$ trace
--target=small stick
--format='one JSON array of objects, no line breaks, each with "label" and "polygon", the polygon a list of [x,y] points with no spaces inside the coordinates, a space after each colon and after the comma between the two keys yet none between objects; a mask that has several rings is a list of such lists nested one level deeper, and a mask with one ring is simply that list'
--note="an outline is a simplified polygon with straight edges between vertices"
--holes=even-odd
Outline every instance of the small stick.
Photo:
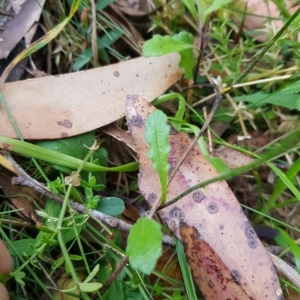
[{"label": "small stick", "polygon": [[210,112],[201,129],[188,148],[181,158],[179,162],[175,168],[170,175],[168,181],[168,185],[169,185],[178,170],[191,151],[195,146],[199,139],[201,137],[208,127],[217,108],[222,98],[222,96],[219,89],[217,85],[213,84],[199,84],[198,87],[207,86],[213,87],[215,89],[216,95],[215,100],[212,107]]},{"label": "small stick", "polygon": [[125,256],[115,270],[104,284],[100,290],[101,295],[103,295],[105,292],[116,278],[128,262],[129,261],[129,257],[127,256]]},{"label": "small stick", "polygon": [[[92,209],[88,209],[83,205],[77,202],[70,200],[70,204],[74,210],[81,214],[88,213],[93,217],[99,220],[104,224],[113,228],[115,228],[123,232],[129,233],[132,226],[123,221],[114,217],[109,216],[98,211]],[[16,176],[18,177],[13,177],[12,182],[13,185],[17,185],[24,186],[31,188],[41,194],[61,204],[64,200],[55,194],[51,192],[45,187],[29,179],[22,176]],[[174,240],[171,236],[164,235],[162,242],[165,245],[172,247],[176,246]]]}]

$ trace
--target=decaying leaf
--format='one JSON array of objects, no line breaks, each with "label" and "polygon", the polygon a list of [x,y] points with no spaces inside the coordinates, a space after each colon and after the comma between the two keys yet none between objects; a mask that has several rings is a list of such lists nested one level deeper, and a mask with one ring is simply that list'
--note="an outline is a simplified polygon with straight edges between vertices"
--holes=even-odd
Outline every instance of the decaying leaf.
[{"label": "decaying leaf", "polygon": [[[166,56],[150,58],[139,58],[116,64],[90,70],[58,76],[52,76],[4,84],[1,91],[22,134],[24,139],[52,139],[76,135],[109,124],[125,115],[124,98],[129,91],[140,95],[152,101],[178,80],[182,75],[182,71],[178,66],[180,56],[174,52]],[[0,136],[17,138],[16,134],[3,107],[0,105],[1,122],[0,129]]]},{"label": "decaying leaf", "polygon": [[239,282],[239,277],[232,273],[210,246],[209,244],[199,238],[199,234],[194,227],[184,225],[180,227],[180,232],[188,260],[191,268],[194,272],[193,273],[194,278],[202,293],[206,299],[215,300],[213,299],[219,300],[221,294],[223,299],[242,299],[244,300],[251,299],[247,294]]},{"label": "decaying leaf", "polygon": [[[251,299],[283,299],[282,293],[276,272],[269,255],[258,238],[235,197],[225,181],[220,181],[197,190],[185,196],[175,203],[159,211],[159,215],[177,237],[181,239],[179,224],[183,222],[188,226],[193,227],[197,230],[199,238],[207,243],[217,255]],[[145,131],[145,119],[156,109],[141,97],[134,95],[127,95],[126,104],[128,126],[135,140],[135,146],[139,156],[140,167],[139,180],[139,188],[150,206],[161,197],[161,190],[158,175],[152,166],[152,162],[147,155],[149,149],[144,137]],[[188,188],[198,183],[218,175],[214,168],[208,162],[197,149],[193,149],[179,169],[168,187],[167,196],[167,202]],[[171,130],[169,137],[169,142],[171,149],[168,160],[171,166],[171,173],[192,141],[187,135]],[[221,294],[218,299],[223,299]],[[192,270],[195,275],[196,270]]]}]

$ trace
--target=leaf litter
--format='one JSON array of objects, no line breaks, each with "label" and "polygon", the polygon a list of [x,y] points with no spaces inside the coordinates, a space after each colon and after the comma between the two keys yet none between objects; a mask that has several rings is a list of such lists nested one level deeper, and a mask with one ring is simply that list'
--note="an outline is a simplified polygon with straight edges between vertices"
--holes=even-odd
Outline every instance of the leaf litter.
[{"label": "leaf litter", "polygon": [[[253,299],[283,299],[282,293],[276,272],[269,255],[260,241],[245,215],[237,200],[225,181],[219,181],[185,196],[177,202],[159,211],[159,215],[176,236],[183,241],[187,249],[194,246],[189,244],[194,241],[180,235],[180,224],[184,224],[197,232],[197,237],[209,245],[213,251],[230,271],[237,280],[235,282],[244,289],[244,293]],[[149,147],[145,139],[145,120],[156,109],[148,102],[138,95],[127,95],[126,104],[128,127],[135,140],[135,145],[138,155],[140,166],[138,181],[139,189],[151,207],[162,195],[159,178],[157,172],[153,169],[152,162],[148,156]],[[195,147],[183,163],[174,177],[167,190],[167,202],[186,189],[198,183],[218,175],[212,166]],[[168,160],[171,166],[171,173],[192,141],[187,135],[172,130],[169,136],[170,154]],[[201,265],[200,254],[193,252],[189,259],[189,263],[196,261],[196,265]],[[220,296],[217,289],[212,288],[206,291],[207,299],[214,299],[215,292]],[[194,276],[199,272],[198,268],[191,266]]]}]

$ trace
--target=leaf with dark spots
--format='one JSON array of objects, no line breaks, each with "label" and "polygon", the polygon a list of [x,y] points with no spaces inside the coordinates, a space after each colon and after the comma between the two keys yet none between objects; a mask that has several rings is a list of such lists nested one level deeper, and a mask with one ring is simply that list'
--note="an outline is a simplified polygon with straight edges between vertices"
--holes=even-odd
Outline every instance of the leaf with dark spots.
[{"label": "leaf with dark spots", "polygon": [[214,300],[225,299],[251,299],[243,287],[239,283],[241,280],[241,276],[238,271],[235,270],[231,272],[218,255],[210,246],[209,244],[203,241],[198,238],[197,230],[193,227],[187,226],[180,227],[180,232],[187,258],[196,282],[206,299]]},{"label": "leaf with dark spots", "polygon": [[[179,201],[158,211],[160,217],[180,240],[183,234],[180,227],[195,228],[188,233],[193,235],[195,239],[185,238],[185,249],[195,263],[189,263],[193,273],[199,275],[199,265],[202,269],[206,269],[215,274],[206,281],[206,288],[210,287],[220,293],[217,298],[205,297],[209,299],[225,299],[222,291],[218,289],[219,281],[218,274],[224,276],[218,270],[227,269],[225,278],[228,283],[221,286],[233,297],[227,297],[233,299],[277,299],[280,286],[276,272],[272,268],[272,262],[268,253],[258,238],[253,233],[253,229],[243,212],[237,200],[225,181],[219,181],[206,186],[182,197]],[[184,162],[183,162],[167,189],[167,203],[186,189],[196,184],[220,175],[195,146]],[[134,138],[140,165],[139,188],[150,207],[154,203],[150,194],[155,194],[159,200],[162,193],[158,175],[148,154],[149,146],[145,138],[145,125],[139,127],[131,126],[131,133]],[[168,136],[168,142],[171,148],[168,161],[174,169],[192,141],[186,134],[180,133]],[[147,101],[140,97],[135,96],[126,101],[127,120],[129,125],[134,115],[139,115],[145,121],[150,114],[156,110],[152,105],[147,105]],[[217,263],[204,266],[200,260],[204,258],[209,261],[209,254]],[[204,251],[209,251],[203,258],[199,255]],[[201,289],[202,288],[199,277],[195,279]],[[236,288],[239,282],[242,290]],[[229,270],[233,270],[233,274]]]}]

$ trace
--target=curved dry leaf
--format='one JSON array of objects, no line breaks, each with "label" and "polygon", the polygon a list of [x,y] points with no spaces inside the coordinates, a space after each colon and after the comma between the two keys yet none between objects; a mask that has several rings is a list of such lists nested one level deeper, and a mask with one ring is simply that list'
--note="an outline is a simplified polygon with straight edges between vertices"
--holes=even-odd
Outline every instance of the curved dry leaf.
[{"label": "curved dry leaf", "polygon": [[[152,58],[139,58],[100,68],[58,76],[52,76],[4,84],[1,91],[20,130],[24,139],[53,139],[76,135],[98,128],[125,116],[124,99],[128,92],[137,93],[148,99],[153,100],[165,91],[181,77],[183,73],[178,66],[180,55],[173,53],[165,56]],[[0,132],[1,136],[16,138],[16,134],[3,107],[0,106],[0,113],[1,117]]]},{"label": "curved dry leaf", "polygon": [[[276,272],[268,253],[257,236],[232,192],[225,181],[220,181],[197,190],[187,195],[175,203],[159,211],[160,216],[177,237],[181,238],[179,227],[180,222],[184,222],[187,226],[195,227],[201,239],[207,243],[220,258],[252,299],[283,299],[282,292]],[[140,164],[139,181],[139,187],[147,202],[151,205],[162,196],[158,175],[152,166],[152,162],[147,155],[149,148],[144,136],[145,130],[145,118],[156,109],[142,98],[134,95],[127,95],[126,104],[128,126],[135,139]],[[168,188],[167,202],[186,189],[198,183],[219,175],[212,166],[195,147],[190,153],[175,175]],[[168,138],[171,149],[168,161],[171,165],[170,173],[176,167],[177,163],[183,155],[191,142],[190,138],[186,135],[172,130]],[[223,299],[221,294],[219,299]]]}]

